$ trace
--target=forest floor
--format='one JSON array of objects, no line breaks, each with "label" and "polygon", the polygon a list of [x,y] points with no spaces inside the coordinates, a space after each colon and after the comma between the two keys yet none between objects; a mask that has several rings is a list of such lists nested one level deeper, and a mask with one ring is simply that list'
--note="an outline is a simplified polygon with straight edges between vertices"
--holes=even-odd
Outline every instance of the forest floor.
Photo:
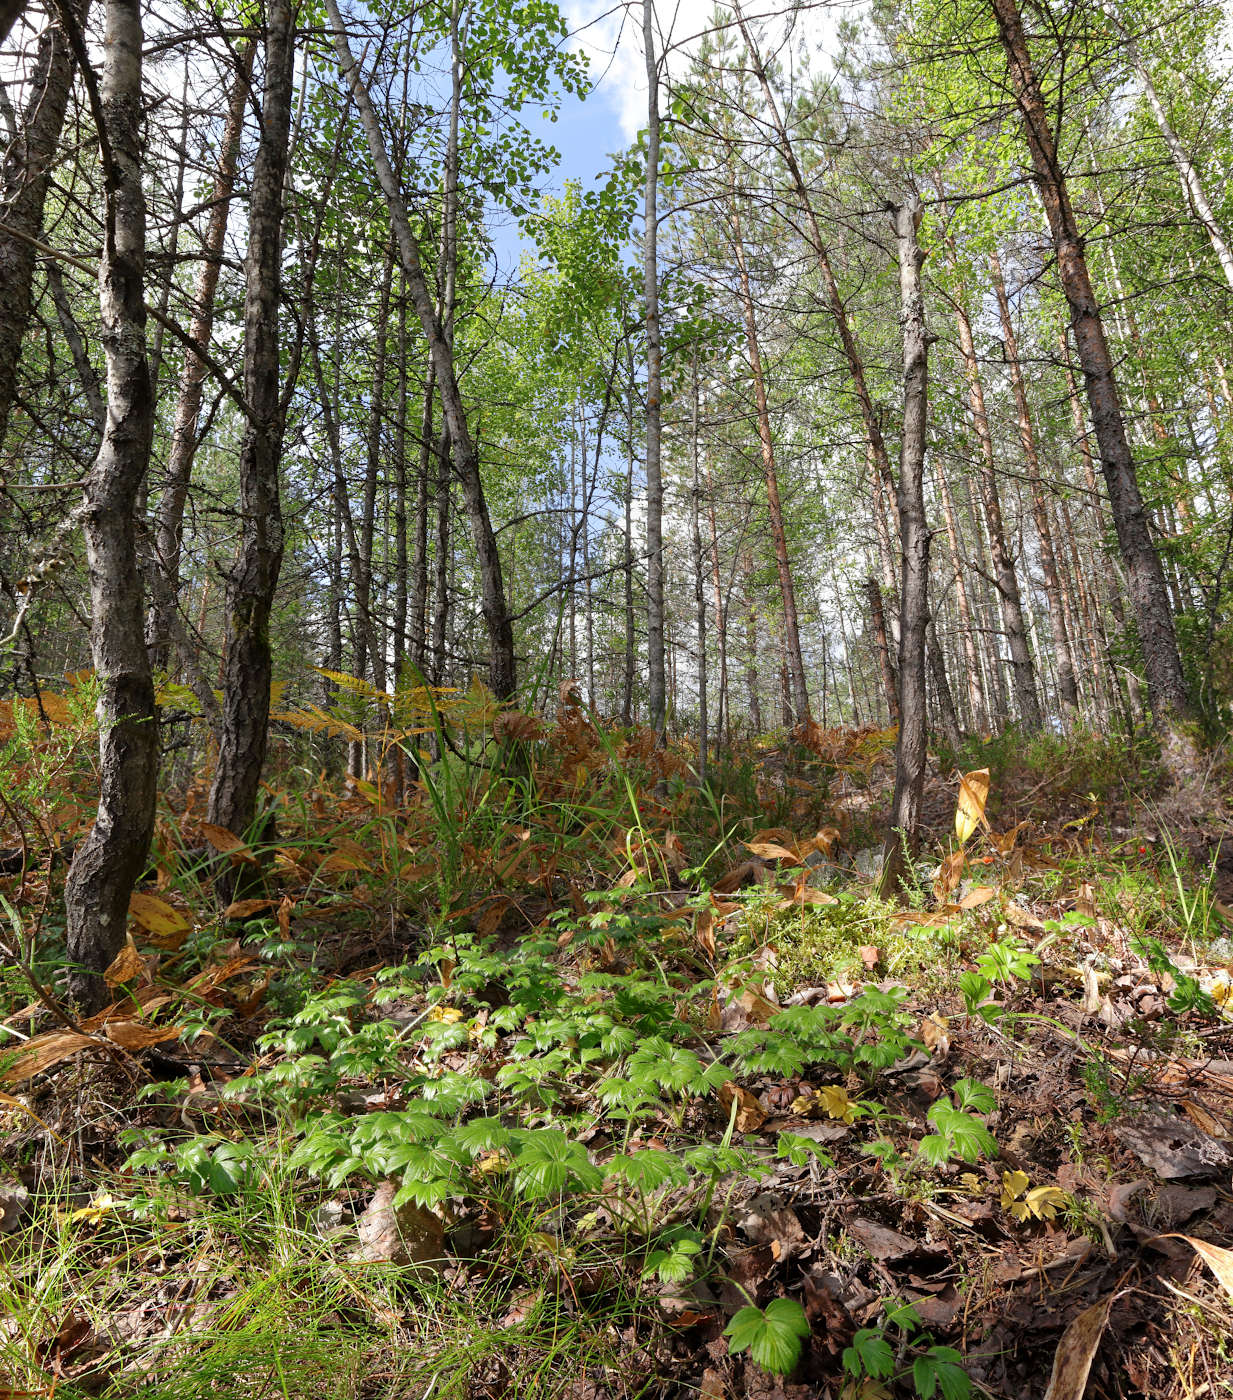
[{"label": "forest floor", "polygon": [[[568,694],[557,723],[505,722],[506,760],[498,773],[455,712],[453,756],[424,770],[403,801],[373,784],[270,785],[278,826],[252,845],[203,822],[201,782],[164,798],[152,875],[134,899],[130,943],[109,973],[113,1005],[71,1026],[50,1011],[62,869],[40,849],[83,821],[66,774],[89,747],[62,735],[12,769],[10,813],[27,793],[27,867],[0,880],[11,927],[39,987],[9,961],[0,1106],[0,1397],[301,1397],[622,1400],[626,1397],[898,1398],[1233,1397],[1233,811],[1227,765],[1197,775],[1187,811],[1164,816],[1149,743],[1004,737],[932,763],[917,887],[903,909],[873,897],[878,834],[888,800],[893,734],[823,730],[727,756],[700,791],[681,752],[656,753],[644,735],[598,731]],[[240,884],[220,913],[218,885]]]}]

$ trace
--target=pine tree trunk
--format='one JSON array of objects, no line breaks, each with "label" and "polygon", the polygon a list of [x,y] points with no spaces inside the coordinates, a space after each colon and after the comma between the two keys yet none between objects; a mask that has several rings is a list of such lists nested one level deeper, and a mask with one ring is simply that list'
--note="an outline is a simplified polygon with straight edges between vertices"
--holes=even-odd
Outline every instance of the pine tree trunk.
[{"label": "pine tree trunk", "polygon": [[1114,522],[1144,653],[1150,703],[1157,722],[1164,725],[1190,716],[1190,704],[1160,559],[1154,548],[1127,436],[1114,367],[1088,269],[1084,244],[1071,203],[1052,128],[1032,63],[1016,0],[991,0],[1056,254],[1060,281],[1071,311],[1073,329]]},{"label": "pine tree trunk", "polygon": [[222,731],[209,804],[209,821],[242,836],[252,824],[267,745],[272,660],[269,621],[283,555],[284,540],[279,479],[283,434],[279,338],[284,186],[288,160],[295,36],[290,0],[267,0],[261,132],[254,167],[248,213],[249,236],[244,317],[244,384],[249,413],[239,459],[241,535],[238,557],[227,576],[226,640]]},{"label": "pine tree trunk", "polygon": [[101,976],[125,944],[130,894],[145,865],[154,826],[158,756],[157,718],[152,677],[144,637],[144,603],[137,565],[135,509],[153,443],[154,413],[147,354],[144,294],[146,214],[141,165],[142,33],[140,0],[107,0],[101,103],[103,122],[104,231],[99,280],[101,336],[106,362],[107,418],[101,446],[87,479],[82,514],[91,598],[91,649],[99,692],[100,792],[96,821],[73,859],[65,887],[70,994],[84,1009],[94,1010],[104,1002],[108,991]]}]

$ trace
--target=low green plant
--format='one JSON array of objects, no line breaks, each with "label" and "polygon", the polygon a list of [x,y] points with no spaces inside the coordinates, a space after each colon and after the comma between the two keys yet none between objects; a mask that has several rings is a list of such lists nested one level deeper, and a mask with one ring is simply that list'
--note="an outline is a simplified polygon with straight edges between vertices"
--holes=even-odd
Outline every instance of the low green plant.
[{"label": "low green plant", "polygon": [[857,1387],[867,1380],[875,1382],[889,1381],[909,1388],[922,1400],[932,1400],[939,1392],[944,1400],[966,1400],[972,1389],[971,1379],[963,1368],[963,1356],[952,1348],[935,1344],[913,1305],[891,1299],[884,1302],[885,1317],[881,1326],[859,1329],[841,1357],[844,1368]]},{"label": "low green plant", "polygon": [[799,1360],[804,1339],[810,1335],[811,1328],[801,1303],[782,1296],[772,1301],[764,1308],[751,1304],[739,1310],[730,1321],[724,1332],[729,1341],[729,1349],[733,1354],[748,1351],[752,1360],[764,1369],[778,1375],[785,1375],[794,1370]]}]

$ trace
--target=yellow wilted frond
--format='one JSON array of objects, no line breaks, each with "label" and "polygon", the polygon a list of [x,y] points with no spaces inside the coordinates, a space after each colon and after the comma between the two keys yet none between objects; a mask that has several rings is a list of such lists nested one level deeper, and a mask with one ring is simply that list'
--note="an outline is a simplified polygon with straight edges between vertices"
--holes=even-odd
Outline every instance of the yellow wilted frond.
[{"label": "yellow wilted frond", "polygon": [[358,742],[364,740],[364,734],[358,727],[314,705],[308,705],[301,708],[271,713],[270,718],[309,732],[326,734]]},{"label": "yellow wilted frond", "polygon": [[390,703],[392,697],[386,692],[378,690],[369,682],[346,673],[319,667],[314,667],[315,672],[346,692],[363,698]]}]

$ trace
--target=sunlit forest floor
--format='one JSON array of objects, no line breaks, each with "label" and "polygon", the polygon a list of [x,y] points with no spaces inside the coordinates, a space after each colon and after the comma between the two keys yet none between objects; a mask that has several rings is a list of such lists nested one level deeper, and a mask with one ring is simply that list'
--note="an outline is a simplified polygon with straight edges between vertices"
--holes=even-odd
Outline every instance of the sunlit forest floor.
[{"label": "sunlit forest floor", "polygon": [[480,696],[448,705],[379,758],[373,782],[328,778],[303,757],[310,716],[286,719],[262,830],[246,841],[203,822],[203,775],[180,777],[164,795],[150,874],[133,900],[130,944],[108,973],[114,1004],[80,1023],[55,1000],[64,851],[89,815],[89,720],[66,699],[37,744],[9,711],[2,892],[6,943],[0,1206],[0,1395],[7,1397],[570,1397],[1042,1397],[1233,1396],[1233,868],[1229,763],[1219,754],[1180,799],[1165,790],[1151,740],[1005,736],[931,758],[915,892],[905,908],[873,896],[893,765],[893,731],[806,730],[734,746],[696,782],[697,753],[596,724],[568,690],[552,723],[488,713]]}]

